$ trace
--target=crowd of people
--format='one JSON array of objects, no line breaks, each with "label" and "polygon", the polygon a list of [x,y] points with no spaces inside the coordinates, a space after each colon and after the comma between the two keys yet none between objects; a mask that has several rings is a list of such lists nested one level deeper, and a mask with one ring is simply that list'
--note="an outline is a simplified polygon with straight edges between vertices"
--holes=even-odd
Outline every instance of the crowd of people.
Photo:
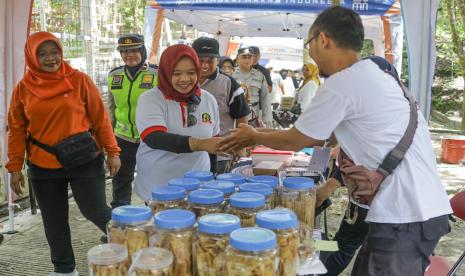
[{"label": "crowd of people", "polygon": [[[294,150],[321,145],[326,140],[337,141],[341,150],[338,173],[319,192],[319,203],[341,185],[346,185],[353,200],[350,211],[362,206],[365,213],[353,227],[342,225],[336,237],[342,253],[327,258],[328,275],[336,275],[346,267],[358,247],[362,246],[356,260],[352,275],[422,275],[429,263],[428,258],[441,237],[449,231],[447,216],[452,211],[437,173],[426,121],[419,115],[413,141],[400,165],[379,182],[376,190],[362,190],[374,183],[373,172],[401,138],[409,120],[409,102],[404,98],[401,87],[372,61],[359,59],[364,36],[364,30],[359,16],[351,10],[334,6],[321,13],[310,28],[306,48],[316,64],[304,64],[301,72],[277,71],[259,65],[260,49],[252,46],[238,49],[236,60],[220,56],[218,41],[212,38],[200,37],[191,45],[173,45],[164,50],[157,66],[148,63],[143,37],[135,34],[124,35],[118,39],[118,48],[124,65],[110,71],[108,77],[109,105],[107,110],[97,88],[88,76],[74,69],[64,60],[62,44],[53,34],[45,32],[34,33],[27,39],[25,50],[27,70],[24,77],[14,89],[8,115],[8,169],[11,174],[11,187],[16,194],[21,194],[24,183],[22,168],[27,163],[29,178],[40,208],[54,270],[51,275],[77,275],[68,220],[68,184],[83,215],[105,233],[113,208],[131,203],[132,187],[136,165],[135,194],[145,201],[149,200],[153,189],[194,170],[225,173],[232,158],[243,156],[245,147],[263,145],[277,149]],[[294,109],[301,115],[293,127],[286,130],[274,130],[272,112],[279,107],[281,96],[294,97]],[[112,194],[111,209],[106,202],[104,161],[108,165],[112,178]],[[326,77],[323,83],[319,75]]]}]

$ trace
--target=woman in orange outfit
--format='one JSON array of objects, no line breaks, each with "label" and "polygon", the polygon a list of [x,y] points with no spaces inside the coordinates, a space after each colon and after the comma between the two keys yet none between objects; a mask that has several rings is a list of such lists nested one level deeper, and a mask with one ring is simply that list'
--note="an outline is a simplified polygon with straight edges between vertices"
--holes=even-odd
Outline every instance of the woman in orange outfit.
[{"label": "woman in orange outfit", "polygon": [[[26,152],[30,180],[40,208],[46,236],[49,243],[54,272],[49,275],[78,275],[76,270],[68,220],[68,185],[70,185],[76,202],[84,216],[105,232],[107,223],[111,216],[111,210],[106,203],[105,188],[104,150],[107,154],[107,163],[113,176],[120,168],[119,151],[110,121],[97,87],[88,76],[74,69],[63,60],[63,48],[59,40],[49,32],[38,32],[28,37],[25,48],[25,54],[27,69],[25,76],[16,86],[11,99],[8,117],[8,160],[7,168],[11,175],[10,185],[16,194],[21,194],[21,187],[24,183],[21,173]],[[59,142],[75,134],[91,130],[99,153],[97,157],[76,168],[64,169],[55,155],[32,143],[32,139],[49,146],[54,146]]]}]

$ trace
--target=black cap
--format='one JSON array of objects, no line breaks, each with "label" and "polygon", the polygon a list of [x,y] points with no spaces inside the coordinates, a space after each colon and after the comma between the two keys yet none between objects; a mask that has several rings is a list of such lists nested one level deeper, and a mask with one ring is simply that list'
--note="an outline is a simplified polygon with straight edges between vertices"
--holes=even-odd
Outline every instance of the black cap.
[{"label": "black cap", "polygon": [[217,40],[213,38],[205,37],[200,37],[193,42],[192,46],[196,52],[199,57],[203,57],[207,56],[212,57],[220,57],[219,50],[219,44]]},{"label": "black cap", "polygon": [[250,47],[245,47],[247,48],[242,48],[238,49],[238,51],[237,56],[244,55],[252,55],[252,53],[249,48]]},{"label": "black cap", "polygon": [[144,44],[144,38],[142,35],[136,34],[125,34],[127,35],[122,35],[118,40],[118,46],[116,50],[121,51],[140,48],[145,45]]},{"label": "black cap", "polygon": [[260,54],[260,49],[256,46],[250,46],[249,49],[252,54]]}]

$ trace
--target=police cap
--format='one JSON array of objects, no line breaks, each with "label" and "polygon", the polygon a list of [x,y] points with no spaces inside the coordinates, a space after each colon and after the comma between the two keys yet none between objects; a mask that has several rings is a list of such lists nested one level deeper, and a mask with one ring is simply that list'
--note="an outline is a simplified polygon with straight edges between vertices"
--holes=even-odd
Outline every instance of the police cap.
[{"label": "police cap", "polygon": [[145,45],[144,44],[144,38],[142,35],[136,34],[126,34],[119,37],[117,50],[120,51],[140,48]]}]

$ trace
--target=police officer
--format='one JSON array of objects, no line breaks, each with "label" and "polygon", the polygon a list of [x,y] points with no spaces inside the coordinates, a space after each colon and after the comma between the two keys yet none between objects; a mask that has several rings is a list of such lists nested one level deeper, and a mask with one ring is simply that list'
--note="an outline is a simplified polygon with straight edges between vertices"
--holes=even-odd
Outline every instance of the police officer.
[{"label": "police officer", "polygon": [[246,93],[246,97],[252,112],[249,116],[249,123],[256,126],[258,125],[254,123],[256,115],[268,127],[272,127],[272,120],[271,99],[264,75],[256,69],[252,68],[252,54],[249,48],[239,48],[237,56],[237,63],[238,67],[233,76],[241,85]]},{"label": "police officer", "polygon": [[261,55],[259,47],[255,46],[250,46],[249,49],[252,54],[252,58],[253,68],[258,70],[264,75],[266,82],[268,86],[268,90],[271,94],[273,84],[271,76],[270,71],[258,63],[261,57]]},{"label": "police officer", "polygon": [[108,78],[109,97],[108,101],[110,114],[112,123],[118,144],[121,149],[120,157],[121,161],[121,168],[114,177],[112,182],[113,190],[113,199],[111,203],[112,208],[130,204],[131,200],[132,188],[131,184],[134,178],[136,162],[136,154],[140,140],[138,131],[136,126],[135,115],[137,103],[140,96],[149,89],[156,87],[157,83],[157,67],[146,62],[147,55],[143,36],[136,34],[128,34],[121,36],[118,40],[118,49],[125,64],[110,71]]}]

